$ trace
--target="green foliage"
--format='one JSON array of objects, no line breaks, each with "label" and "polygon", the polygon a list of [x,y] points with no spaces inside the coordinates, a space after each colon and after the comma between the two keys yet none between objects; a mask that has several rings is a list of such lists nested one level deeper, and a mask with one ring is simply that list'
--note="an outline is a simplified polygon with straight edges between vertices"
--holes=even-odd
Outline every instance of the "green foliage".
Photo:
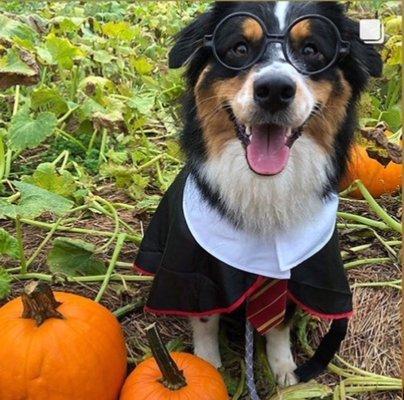
[{"label": "green foliage", "polygon": [[71,43],[67,38],[60,38],[55,36],[52,34],[47,37],[44,47],[38,48],[38,54],[47,64],[56,65],[62,68],[71,69],[75,60],[81,58],[85,55],[84,51]]},{"label": "green foliage", "polygon": [[137,72],[141,75],[147,75],[151,73],[153,69],[153,64],[145,57],[140,57],[132,61],[132,64]]},{"label": "green foliage", "polygon": [[62,273],[69,276],[84,275],[96,275],[105,274],[106,270],[104,262],[95,256],[96,246],[81,240],[79,240],[60,237],[54,240],[53,247],[50,252],[47,260],[50,270],[54,273]]},{"label": "green foliage", "polygon": [[41,163],[36,169],[32,176],[22,178],[24,182],[30,183],[56,194],[67,197],[73,196],[77,188],[77,184],[72,174],[68,171],[64,170],[60,173],[56,171],[55,165],[51,163]]},{"label": "green foliage", "polygon": [[67,112],[68,110],[68,106],[67,102],[61,93],[59,89],[55,87],[53,88],[42,86],[32,92],[31,99],[31,106],[33,110],[45,110],[53,113],[58,116]]},{"label": "green foliage", "polygon": [[[95,4],[61,3],[49,3],[45,8],[32,4],[21,7],[16,3],[0,6],[4,9],[20,10],[22,16],[17,18],[3,17],[4,23],[0,30],[0,37],[13,44],[2,56],[8,68],[11,60],[14,72],[33,75],[29,81],[18,74],[13,81],[7,78],[8,86],[32,84],[40,80],[38,85],[21,90],[14,108],[18,112],[12,117],[12,106],[7,105],[4,142],[15,153],[32,149],[36,151],[39,145],[45,145],[41,151],[41,161],[51,162],[63,150],[68,150],[72,161],[83,167],[88,174],[96,179],[117,179],[130,196],[142,201],[153,188],[157,178],[159,190],[164,190],[174,174],[178,171],[181,154],[175,150],[174,137],[179,132],[178,99],[184,88],[181,70],[167,70],[167,50],[172,44],[173,36],[198,13],[205,10],[208,3],[194,3],[190,2],[170,4],[164,2],[136,4],[125,2],[99,2]],[[4,170],[6,174],[31,175],[37,166],[37,161],[34,165],[14,163]],[[163,159],[137,175],[136,168],[166,149],[175,159]],[[134,178],[121,178],[124,172],[103,173],[117,165],[135,174]],[[39,65],[35,66],[20,55],[21,48]],[[170,137],[170,145],[166,147],[164,140],[155,143],[154,136]],[[35,182],[35,178],[25,178],[27,182]],[[46,189],[51,186],[37,183]],[[24,17],[30,8],[30,17]],[[125,179],[129,186],[124,187]],[[161,173],[157,176],[157,167]],[[2,83],[0,72],[0,88]]]},{"label": "green foliage", "polygon": [[72,208],[73,202],[57,194],[49,192],[49,191],[28,183],[15,181],[13,183],[16,188],[20,191],[21,197],[18,204],[11,204],[4,200],[0,200],[0,218],[8,217],[12,218],[16,218],[17,215],[27,218],[36,218],[45,212],[49,212],[58,215],[63,215]]},{"label": "green foliage", "polygon": [[102,32],[107,36],[111,38],[118,39],[124,41],[130,41],[134,39],[139,33],[138,29],[134,26],[130,25],[129,23],[124,21],[118,22],[108,22],[102,26]]},{"label": "green foliage", "polygon": [[0,300],[4,298],[10,294],[11,290],[11,284],[12,278],[11,276],[4,268],[0,267]]},{"label": "green foliage", "polygon": [[53,133],[57,125],[57,119],[55,115],[49,112],[40,113],[35,117],[31,116],[27,107],[23,107],[12,119],[9,129],[8,135],[10,147],[15,150],[22,150],[36,147],[44,141],[49,136]]},{"label": "green foliage", "polygon": [[8,217],[11,218],[16,218],[17,212],[17,208],[14,204],[10,204],[10,203],[3,199],[0,199],[0,219],[3,219]]},{"label": "green foliage", "polygon": [[390,15],[384,19],[385,32],[388,36],[388,39],[383,47],[382,55],[386,65],[391,66],[401,66],[402,62],[402,37],[401,33],[402,21],[402,16],[394,15]]},{"label": "green foliage", "polygon": [[16,20],[11,19],[5,16],[0,14],[0,38],[1,38],[10,42],[18,38],[19,39],[30,43],[34,43],[37,38],[37,33],[28,25]]},{"label": "green foliage", "polygon": [[128,105],[137,111],[141,114],[146,115],[152,110],[155,104],[155,98],[154,94],[150,94],[144,93],[146,94],[139,93],[139,94],[128,100]]},{"label": "green foliage", "polygon": [[[10,234],[5,230],[2,228],[0,228],[0,255],[6,255],[12,257],[10,258],[18,259],[20,256],[20,252],[18,244],[18,241]],[[0,299],[1,297],[1,287],[0,289]],[[0,282],[1,280],[1,272],[0,274]]]},{"label": "green foliage", "polygon": [[22,60],[18,51],[12,48],[7,50],[5,55],[0,58],[0,74],[15,74],[25,76],[32,76],[36,75],[37,71],[33,68],[29,66]]},{"label": "green foliage", "polygon": [[59,195],[50,192],[34,185],[22,182],[13,182],[15,186],[21,193],[21,200],[18,207],[18,215],[34,218],[40,215],[44,212],[49,212],[58,215],[63,215],[72,208],[73,202]]}]

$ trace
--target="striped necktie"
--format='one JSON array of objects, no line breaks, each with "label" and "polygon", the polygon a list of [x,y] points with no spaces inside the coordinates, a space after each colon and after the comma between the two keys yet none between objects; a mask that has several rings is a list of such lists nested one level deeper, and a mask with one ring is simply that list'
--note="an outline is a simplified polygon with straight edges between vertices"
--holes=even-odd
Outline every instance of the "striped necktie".
[{"label": "striped necktie", "polygon": [[266,278],[260,286],[249,296],[247,304],[247,316],[250,322],[260,334],[264,334],[282,322],[284,318],[286,309],[287,293],[287,280],[283,280]]}]

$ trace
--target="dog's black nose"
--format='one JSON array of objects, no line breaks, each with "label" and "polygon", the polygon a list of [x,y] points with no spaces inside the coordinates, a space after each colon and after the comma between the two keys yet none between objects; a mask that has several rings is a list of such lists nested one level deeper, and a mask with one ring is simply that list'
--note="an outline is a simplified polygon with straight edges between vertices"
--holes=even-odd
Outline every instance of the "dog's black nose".
[{"label": "dog's black nose", "polygon": [[292,102],[296,92],[296,84],[289,76],[262,76],[254,81],[254,100],[259,106],[269,111],[273,112],[281,110],[287,107]]}]

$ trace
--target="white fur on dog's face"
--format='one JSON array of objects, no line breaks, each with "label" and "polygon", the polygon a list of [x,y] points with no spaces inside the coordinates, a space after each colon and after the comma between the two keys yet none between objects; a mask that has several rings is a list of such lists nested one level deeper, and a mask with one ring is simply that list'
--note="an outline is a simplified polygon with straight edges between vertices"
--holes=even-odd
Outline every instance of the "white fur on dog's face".
[{"label": "white fur on dog's face", "polygon": [[[258,69],[252,70],[240,89],[230,102],[234,115],[242,124],[247,125],[262,123],[271,123],[283,126],[289,126],[292,128],[297,128],[303,124],[308,118],[312,112],[315,105],[315,96],[309,86],[307,85],[305,77],[298,72],[292,65],[281,61],[277,61]],[[254,100],[253,88],[254,82],[259,78],[266,75],[286,76],[292,79],[296,84],[297,89],[295,97],[291,105],[285,110],[271,115],[260,108]]]},{"label": "white fur on dog's face", "polygon": [[289,6],[289,2],[287,1],[281,1],[276,3],[274,13],[278,21],[280,29],[284,29],[286,25],[286,16]]},{"label": "white fur on dog's face", "polygon": [[[286,62],[280,43],[271,44],[272,52],[271,62],[258,68],[252,70],[249,74],[245,82],[234,98],[230,103],[234,114],[244,125],[248,125],[260,123],[271,123],[283,126],[289,126],[292,128],[297,128],[303,124],[308,118],[313,110],[315,103],[315,95],[310,89],[306,82],[306,78],[300,73],[290,64]],[[259,107],[254,100],[253,91],[253,87],[254,81],[265,76],[288,77],[295,82],[297,88],[295,97],[292,103],[286,110],[270,115]],[[286,27],[286,17],[289,6],[289,2],[277,2],[274,11],[276,17],[281,31]]]},{"label": "white fur on dog's face", "polygon": [[220,199],[229,212],[238,217],[243,228],[260,234],[267,234],[276,229],[286,229],[300,222],[310,220],[322,205],[322,193],[324,186],[328,180],[327,171],[331,166],[330,156],[312,137],[303,135],[293,146],[288,164],[282,173],[272,176],[260,176],[249,169],[246,162],[244,148],[238,139],[228,142],[219,156],[208,160],[202,167],[201,174],[214,190],[219,193]]}]

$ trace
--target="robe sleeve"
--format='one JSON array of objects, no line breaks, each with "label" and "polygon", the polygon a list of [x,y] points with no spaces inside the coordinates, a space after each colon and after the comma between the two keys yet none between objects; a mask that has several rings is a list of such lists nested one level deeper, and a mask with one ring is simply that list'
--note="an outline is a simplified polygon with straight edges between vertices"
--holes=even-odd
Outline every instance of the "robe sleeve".
[{"label": "robe sleeve", "polygon": [[289,296],[293,300],[305,310],[312,314],[328,319],[336,319],[349,317],[352,313],[352,295],[340,253],[337,230],[336,227],[330,240],[321,250],[292,270],[288,286]]}]

